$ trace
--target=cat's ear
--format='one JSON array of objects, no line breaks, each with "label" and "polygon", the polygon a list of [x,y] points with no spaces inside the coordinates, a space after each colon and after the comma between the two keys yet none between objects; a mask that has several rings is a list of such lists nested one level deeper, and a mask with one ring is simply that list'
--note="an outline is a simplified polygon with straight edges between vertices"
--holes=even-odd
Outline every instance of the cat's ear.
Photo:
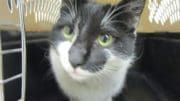
[{"label": "cat's ear", "polygon": [[120,9],[116,12],[120,14],[119,15],[118,17],[123,20],[127,22],[128,25],[134,25],[130,27],[135,27],[137,26],[141,15],[145,4],[145,0],[123,0],[117,5],[114,6],[118,9]]},{"label": "cat's ear", "polygon": [[124,5],[124,9],[131,12],[133,14],[135,15],[133,16],[140,16],[142,12],[145,5],[145,0],[122,0],[122,3],[121,1],[119,5],[122,6]]}]

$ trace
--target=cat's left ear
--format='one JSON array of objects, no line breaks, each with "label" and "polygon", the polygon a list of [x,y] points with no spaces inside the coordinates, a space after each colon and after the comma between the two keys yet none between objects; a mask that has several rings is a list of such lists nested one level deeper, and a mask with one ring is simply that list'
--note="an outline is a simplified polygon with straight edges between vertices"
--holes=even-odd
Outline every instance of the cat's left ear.
[{"label": "cat's left ear", "polygon": [[125,21],[128,25],[133,25],[130,27],[137,27],[137,26],[139,22],[140,17],[142,13],[145,3],[145,0],[123,0],[117,5],[114,6],[120,10],[116,13],[119,13],[119,16],[118,16],[121,20]]}]

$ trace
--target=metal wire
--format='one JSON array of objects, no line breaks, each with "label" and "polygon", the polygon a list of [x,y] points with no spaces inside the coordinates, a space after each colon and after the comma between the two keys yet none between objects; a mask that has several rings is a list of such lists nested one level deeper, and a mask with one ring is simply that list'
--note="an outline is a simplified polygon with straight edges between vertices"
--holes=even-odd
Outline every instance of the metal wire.
[{"label": "metal wire", "polygon": [[6,55],[4,54],[9,54],[21,52],[23,50],[20,48],[16,48],[18,49],[12,49],[6,50],[1,52],[1,54]]},{"label": "metal wire", "polygon": [[[3,80],[3,65],[2,62],[3,64],[2,58],[2,54],[0,54],[0,80]],[[4,84],[0,83],[0,101],[4,101],[4,92],[3,94],[4,89],[3,85]],[[0,53],[2,50],[2,44],[1,35],[1,31],[0,33]]]},{"label": "metal wire", "polygon": [[0,81],[0,84],[5,84],[17,79],[18,79],[22,77],[22,74],[18,74],[18,75],[12,77],[2,81]]},{"label": "metal wire", "polygon": [[24,8],[24,0],[19,0],[19,15],[20,25],[21,37],[21,41],[22,55],[22,80],[21,93],[21,97],[20,101],[25,101],[25,97],[26,93],[25,95],[26,91],[26,36],[25,32],[24,17],[24,10],[23,12]]}]

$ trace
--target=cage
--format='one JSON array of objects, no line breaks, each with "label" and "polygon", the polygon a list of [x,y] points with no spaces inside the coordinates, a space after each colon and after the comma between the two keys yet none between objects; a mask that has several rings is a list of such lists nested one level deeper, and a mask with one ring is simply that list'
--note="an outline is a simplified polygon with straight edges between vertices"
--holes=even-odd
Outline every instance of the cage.
[{"label": "cage", "polygon": [[[18,1],[19,11],[19,23],[11,26],[14,26],[19,27],[21,32],[20,38],[21,42],[21,46],[20,48],[14,47],[16,48],[11,48],[3,50],[2,49],[1,47],[1,81],[0,84],[1,82],[1,100],[4,101],[4,92],[3,94],[4,89],[3,85],[14,80],[21,78],[21,96],[20,100],[24,100],[25,92],[24,94],[26,87],[25,89],[26,81],[26,75],[25,77],[26,73],[26,40],[25,35],[24,22],[24,18],[23,14],[24,16],[23,9],[24,9],[22,3],[23,5],[23,1]],[[2,77],[3,75],[2,71],[5,69],[3,68],[2,67],[5,67],[2,65],[6,63],[3,62],[3,59],[6,58],[2,55],[13,54],[15,53],[20,53],[21,57],[20,59],[21,61],[21,72],[18,72],[8,77],[7,75],[5,78]],[[1,25],[5,25],[3,24],[10,26],[11,24],[2,23]],[[13,4],[8,2],[9,5],[12,5],[10,4]],[[3,34],[5,33],[1,33],[1,35]],[[2,44],[2,39],[1,42]],[[8,6],[10,7],[12,6]]]},{"label": "cage", "polygon": [[[26,74],[27,68],[29,63],[25,62],[33,57],[26,56],[31,54],[32,53],[28,52],[27,53],[27,49],[36,49],[37,46],[36,45],[41,44],[42,46],[46,47],[44,44],[46,41],[48,33],[42,32],[43,33],[28,32],[28,33],[24,30],[29,29],[27,25],[26,28],[25,27],[25,23],[31,23],[27,20],[33,18],[34,23],[41,22],[45,22],[43,23],[47,25],[53,23],[57,19],[59,15],[59,11],[58,9],[60,6],[61,1],[57,0],[52,0],[52,2],[48,4],[49,0],[34,1],[16,0],[1,0],[0,3],[0,9],[1,15],[0,20],[1,18],[0,25],[0,33],[1,53],[0,51],[1,57],[1,64],[0,69],[1,73],[0,80],[0,101],[26,101],[24,100],[29,98],[25,98],[26,94],[26,89],[29,90],[25,87],[27,86],[26,82],[30,82],[26,79],[28,74]],[[37,53],[39,52],[37,61],[40,62],[43,55],[44,57],[44,52],[40,51],[43,49],[37,48],[37,49],[38,50],[33,52]],[[56,2],[56,7],[52,8],[52,4],[55,4]],[[35,27],[42,25],[44,24],[42,24],[38,25],[37,23]],[[52,12],[48,12],[48,10],[54,11]],[[50,15],[54,15],[53,19]],[[34,17],[29,17],[29,16],[33,16]],[[34,45],[34,43],[38,44]],[[5,12],[4,14],[2,13]],[[43,54],[40,53],[42,52]]]}]

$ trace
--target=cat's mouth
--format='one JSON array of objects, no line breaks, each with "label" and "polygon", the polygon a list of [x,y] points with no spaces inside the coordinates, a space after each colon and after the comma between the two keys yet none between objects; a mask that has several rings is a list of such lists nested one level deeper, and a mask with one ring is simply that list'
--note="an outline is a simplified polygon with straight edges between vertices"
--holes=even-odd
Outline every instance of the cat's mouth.
[{"label": "cat's mouth", "polygon": [[82,81],[92,76],[92,73],[89,72],[84,70],[79,67],[75,68],[71,71],[68,72],[71,77],[75,80]]}]

